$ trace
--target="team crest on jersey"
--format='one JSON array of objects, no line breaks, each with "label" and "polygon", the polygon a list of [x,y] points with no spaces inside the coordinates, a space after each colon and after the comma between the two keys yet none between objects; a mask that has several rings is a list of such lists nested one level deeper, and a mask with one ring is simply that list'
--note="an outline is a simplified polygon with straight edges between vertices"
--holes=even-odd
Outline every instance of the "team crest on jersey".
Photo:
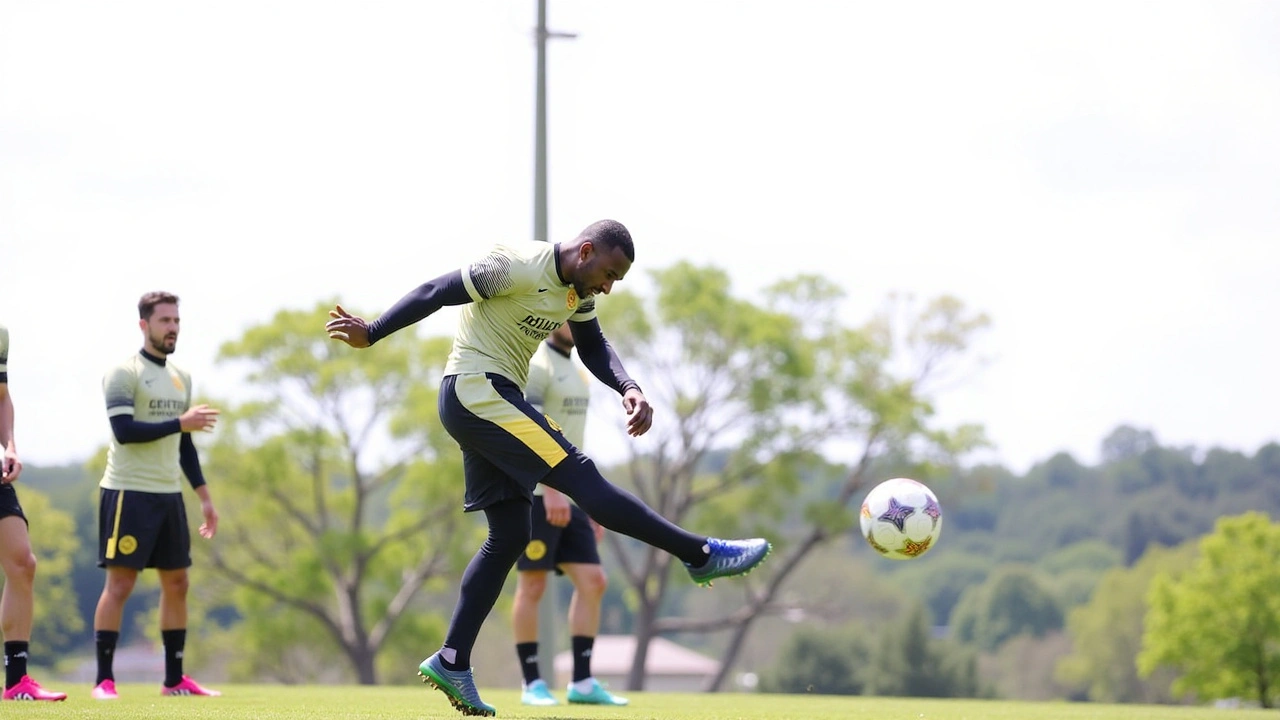
[{"label": "team crest on jersey", "polygon": [[568,291],[566,301],[567,309],[573,310],[577,307],[579,299],[575,288],[571,287]]},{"label": "team crest on jersey", "polygon": [[543,541],[539,540],[533,540],[527,545],[525,553],[530,560],[535,561],[542,559],[546,555],[547,547]]},{"label": "team crest on jersey", "polygon": [[185,391],[185,387],[182,382],[178,375],[171,375],[170,377],[175,388],[180,391]]}]

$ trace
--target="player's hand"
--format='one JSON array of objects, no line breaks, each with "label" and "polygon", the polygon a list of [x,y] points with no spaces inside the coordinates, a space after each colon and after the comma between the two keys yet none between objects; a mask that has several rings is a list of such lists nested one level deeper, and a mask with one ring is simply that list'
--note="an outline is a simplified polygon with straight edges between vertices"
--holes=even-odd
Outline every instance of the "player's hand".
[{"label": "player's hand", "polygon": [[625,393],[622,400],[623,408],[629,416],[626,428],[628,434],[634,437],[642,435],[648,431],[652,425],[653,409],[641,391],[632,387]]},{"label": "player's hand", "polygon": [[202,502],[201,508],[204,520],[198,529],[200,536],[206,539],[210,539],[214,537],[217,531],[219,517],[211,501]]},{"label": "player's hand", "polygon": [[547,522],[551,525],[557,527],[566,527],[571,519],[571,512],[569,500],[564,494],[544,486],[543,496]]},{"label": "player's hand", "polygon": [[352,315],[338,304],[334,309],[329,311],[330,320],[326,324],[325,328],[330,338],[342,341],[354,348],[365,348],[370,347],[368,325],[363,318]]},{"label": "player's hand", "polygon": [[199,431],[212,432],[217,420],[220,411],[205,404],[201,404],[191,408],[179,417],[181,430],[188,433]]},{"label": "player's hand", "polygon": [[23,469],[23,465],[16,452],[12,450],[6,450],[0,463],[2,470],[0,473],[0,482],[6,484],[16,482]]}]

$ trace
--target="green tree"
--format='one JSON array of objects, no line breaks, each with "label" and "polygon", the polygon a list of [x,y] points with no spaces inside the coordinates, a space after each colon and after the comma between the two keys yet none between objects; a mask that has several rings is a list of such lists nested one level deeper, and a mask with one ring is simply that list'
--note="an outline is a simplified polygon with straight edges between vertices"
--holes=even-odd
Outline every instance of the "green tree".
[{"label": "green tree", "polygon": [[866,675],[870,666],[871,651],[866,640],[866,631],[860,626],[854,625],[843,628],[829,628],[807,627],[795,632],[780,651],[774,667],[763,676],[760,687],[763,692],[778,693],[813,693],[839,695],[862,695],[866,686]]},{"label": "green tree", "polygon": [[872,694],[921,697],[974,697],[979,695],[980,685],[978,679],[976,654],[947,642],[933,638],[931,621],[927,609],[920,603],[915,603],[895,621],[882,628],[873,661],[869,689]]},{"label": "green tree", "polygon": [[1137,664],[1145,677],[1162,667],[1170,667],[1182,672],[1173,688],[1207,698],[1248,697],[1267,709],[1275,705],[1280,677],[1280,568],[1274,560],[1280,555],[1280,527],[1259,512],[1219,519],[1214,532],[1200,540],[1200,557],[1192,569],[1177,577],[1167,572],[1155,576],[1149,595],[1150,608]]},{"label": "green tree", "polygon": [[[982,442],[981,431],[968,425],[949,432],[934,426],[932,397],[939,383],[952,378],[973,336],[988,324],[985,316],[971,313],[954,298],[939,298],[922,306],[906,299],[891,303],[862,326],[851,325],[842,318],[842,291],[824,278],[805,276],[777,283],[765,292],[759,305],[733,296],[728,276],[722,270],[681,263],[651,273],[656,289],[650,305],[623,291],[601,303],[602,324],[650,398],[666,412],[642,445],[630,445],[629,478],[638,495],[671,521],[715,533],[767,533],[774,538],[780,555],[752,576],[745,605],[714,619],[658,617],[668,597],[671,556],[608,536],[634,607],[637,649],[627,686],[642,688],[649,640],[663,632],[731,631],[720,672],[711,687],[722,684],[756,618],[790,603],[779,595],[787,579],[813,549],[856,526],[854,502],[886,457],[903,461],[893,467],[924,474],[933,464],[946,465]],[[835,472],[822,453],[833,445],[852,451],[851,469]],[[774,532],[780,525],[793,529],[785,539]]]},{"label": "green tree", "polygon": [[1196,543],[1187,543],[1175,549],[1153,547],[1131,567],[1112,568],[1103,576],[1088,603],[1072,610],[1068,615],[1066,629],[1072,641],[1072,652],[1058,664],[1054,675],[1063,683],[1084,689],[1089,699],[1101,702],[1169,703],[1175,699],[1169,691],[1174,674],[1166,669],[1146,679],[1139,675],[1136,660],[1141,647],[1147,608],[1147,596],[1153,577],[1163,573],[1176,573],[1193,562],[1197,552]]},{"label": "green tree", "polygon": [[952,623],[956,638],[962,642],[974,644],[984,650],[994,650],[1007,640],[1022,634],[1037,636],[1062,627],[1062,612],[1053,596],[1045,587],[1032,569],[1021,565],[1001,567],[991,574],[982,585],[972,587],[965,591],[953,612]]},{"label": "green tree", "polygon": [[409,331],[382,340],[376,351],[358,354],[326,338],[322,330],[330,302],[306,311],[283,311],[220,348],[220,362],[240,365],[255,399],[228,410],[207,460],[207,472],[216,483],[223,526],[213,543],[197,543],[218,576],[229,585],[228,598],[239,611],[240,671],[296,682],[297,655],[344,656],[362,685],[377,682],[379,659],[386,651],[418,652],[441,634],[442,620],[433,613],[411,613],[412,602],[432,579],[455,577],[476,542],[459,509],[462,491],[461,455],[436,418],[436,389],[450,343],[446,338],[421,339]]}]

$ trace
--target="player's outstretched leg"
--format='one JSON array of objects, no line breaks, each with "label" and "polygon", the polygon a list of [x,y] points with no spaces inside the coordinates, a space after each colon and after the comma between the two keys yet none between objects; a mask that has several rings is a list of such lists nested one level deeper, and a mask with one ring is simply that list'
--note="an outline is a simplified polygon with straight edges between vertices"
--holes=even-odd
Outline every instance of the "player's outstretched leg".
[{"label": "player's outstretched leg", "polygon": [[766,539],[726,540],[697,535],[675,525],[661,516],[633,494],[608,482],[599,472],[592,460],[578,452],[558,464],[541,482],[569,496],[590,516],[603,526],[669,552],[683,562],[696,583],[708,587],[714,579],[746,574],[760,564],[770,552],[772,546]]},{"label": "player's outstretched leg", "polygon": [[766,559],[771,550],[771,544],[766,540],[759,538],[740,540],[728,540],[709,538],[707,542],[709,557],[704,564],[695,567],[686,563],[686,567],[694,582],[708,588],[714,579],[747,574]]},{"label": "player's outstretched leg", "polygon": [[496,716],[496,709],[481,700],[474,682],[472,670],[454,671],[447,670],[442,663],[439,651],[422,662],[419,667],[419,674],[425,682],[442,691],[453,706],[463,714],[473,716]]}]

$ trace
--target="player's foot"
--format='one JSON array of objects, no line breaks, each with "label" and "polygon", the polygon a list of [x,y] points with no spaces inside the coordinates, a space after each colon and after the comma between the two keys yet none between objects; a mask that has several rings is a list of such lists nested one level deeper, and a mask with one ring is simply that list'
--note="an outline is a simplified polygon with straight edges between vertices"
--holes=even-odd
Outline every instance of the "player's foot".
[{"label": "player's foot", "polygon": [[707,542],[710,552],[710,557],[701,567],[685,566],[695,583],[708,588],[714,579],[746,574],[762,562],[771,550],[771,545],[767,540],[760,538],[741,540],[726,540],[709,538]]},{"label": "player's foot", "polygon": [[524,687],[521,698],[521,702],[525,705],[542,706],[548,706],[557,705],[558,701],[551,693],[545,680],[538,679]]},{"label": "player's foot", "polygon": [[91,693],[91,697],[96,700],[114,700],[119,699],[113,679],[106,679],[94,687]]},{"label": "player's foot", "polygon": [[204,688],[193,679],[183,674],[181,681],[176,686],[162,686],[162,696],[200,696],[217,697],[222,695],[220,691]]},{"label": "player's foot", "polygon": [[612,695],[596,679],[590,678],[591,688],[589,692],[580,692],[576,687],[576,683],[572,683],[568,686],[567,699],[569,703],[574,704],[612,705],[617,706],[627,705],[629,701],[625,698]]},{"label": "player's foot", "polygon": [[63,701],[68,696],[64,693],[49,691],[44,689],[28,675],[24,675],[14,686],[5,690],[3,694],[3,700],[50,701]]},{"label": "player's foot", "polygon": [[496,709],[482,701],[475,686],[471,668],[464,671],[452,671],[445,668],[438,652],[423,661],[419,668],[419,674],[425,682],[444,692],[452,705],[464,715],[485,716],[496,716]]}]

